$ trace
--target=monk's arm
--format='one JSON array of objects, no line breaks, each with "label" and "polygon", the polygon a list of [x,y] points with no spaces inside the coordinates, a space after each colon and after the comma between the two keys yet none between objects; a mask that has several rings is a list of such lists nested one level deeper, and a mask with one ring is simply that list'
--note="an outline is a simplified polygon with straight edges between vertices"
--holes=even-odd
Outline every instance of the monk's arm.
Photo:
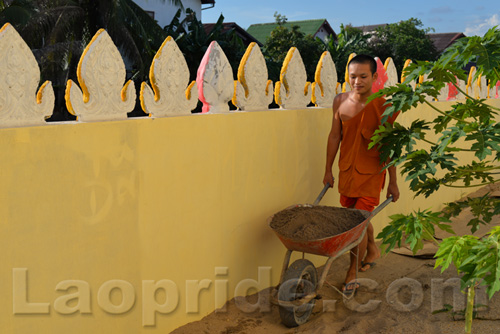
[{"label": "monk's arm", "polygon": [[397,183],[397,171],[395,166],[390,166],[388,169],[389,178],[389,182],[387,190],[387,198],[392,195],[393,197],[393,202],[395,202],[399,199],[400,195],[399,190]]},{"label": "monk's arm", "polygon": [[333,164],[339,148],[341,140],[341,123],[339,115],[339,108],[341,101],[341,95],[337,95],[334,100],[332,110],[333,108],[333,118],[332,125],[330,133],[328,137],[327,148],[327,157],[326,162],[325,173],[324,177],[323,184],[329,183],[332,188],[334,181],[332,170]]}]

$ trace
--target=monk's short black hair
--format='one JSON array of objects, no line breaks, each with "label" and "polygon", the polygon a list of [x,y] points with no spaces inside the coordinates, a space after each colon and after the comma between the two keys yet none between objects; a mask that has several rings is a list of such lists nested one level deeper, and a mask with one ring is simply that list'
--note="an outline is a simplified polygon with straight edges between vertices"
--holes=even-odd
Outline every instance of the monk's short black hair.
[{"label": "monk's short black hair", "polygon": [[372,75],[376,73],[377,69],[377,64],[374,58],[371,56],[363,54],[362,54],[354,56],[349,63],[349,65],[352,64],[369,64]]}]

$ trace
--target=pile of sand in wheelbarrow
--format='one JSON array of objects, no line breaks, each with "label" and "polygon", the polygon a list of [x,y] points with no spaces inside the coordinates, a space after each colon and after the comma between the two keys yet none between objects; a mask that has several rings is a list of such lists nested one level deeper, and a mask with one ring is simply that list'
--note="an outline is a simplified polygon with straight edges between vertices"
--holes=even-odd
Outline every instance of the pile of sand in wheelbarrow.
[{"label": "pile of sand in wheelbarrow", "polygon": [[302,240],[312,240],[326,238],[340,234],[349,230],[363,222],[371,213],[367,211],[354,209],[324,206],[315,206],[311,207],[299,206],[280,211],[273,216],[270,227],[283,236],[291,239]]}]

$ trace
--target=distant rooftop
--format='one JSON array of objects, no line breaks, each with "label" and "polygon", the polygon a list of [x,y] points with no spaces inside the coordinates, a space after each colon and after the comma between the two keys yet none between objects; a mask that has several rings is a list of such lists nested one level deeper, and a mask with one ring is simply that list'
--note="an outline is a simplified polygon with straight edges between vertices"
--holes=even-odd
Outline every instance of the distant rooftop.
[{"label": "distant rooftop", "polygon": [[[244,29],[234,22],[225,22],[227,23],[223,23],[223,26],[222,31],[225,32],[231,30],[229,29],[234,29],[236,34],[243,40],[244,44],[248,46],[251,42],[255,42],[260,46],[262,46],[262,43],[253,36],[246,31]],[[203,24],[205,32],[208,33],[212,30],[215,25],[215,23],[205,23]]]},{"label": "distant rooftop", "polygon": [[[431,33],[427,34],[435,46],[440,55],[445,49],[451,45],[457,40],[463,37],[467,37],[463,33],[459,32],[452,32],[448,33]],[[387,23],[383,24],[369,25],[353,27],[353,28],[361,30],[364,33],[368,33],[373,32],[380,27],[384,27],[388,25]]]},{"label": "distant rooftop", "polygon": [[463,33],[459,32],[454,32],[450,33],[434,33],[428,34],[428,35],[433,42],[437,50],[440,54],[457,40],[463,37],[466,37]]},{"label": "distant rooftop", "polygon": [[[301,31],[307,35],[311,35],[315,36],[319,32],[322,27],[328,35],[332,35],[336,40],[336,35],[334,31],[326,19],[316,19],[312,20],[292,21],[288,21],[282,25],[290,30],[294,26],[299,26]],[[246,31],[260,41],[261,43],[265,43],[266,39],[270,36],[271,31],[279,25],[275,22],[271,23],[266,23],[254,24],[250,25]]]}]

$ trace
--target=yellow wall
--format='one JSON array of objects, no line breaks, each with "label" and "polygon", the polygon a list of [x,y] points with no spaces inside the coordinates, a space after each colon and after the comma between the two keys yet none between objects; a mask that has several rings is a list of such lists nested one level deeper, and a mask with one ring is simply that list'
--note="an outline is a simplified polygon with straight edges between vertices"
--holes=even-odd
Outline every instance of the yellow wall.
[{"label": "yellow wall", "polygon": [[[269,266],[272,284],[277,283],[285,250],[266,224],[266,217],[292,204],[312,202],[322,188],[326,143],[331,121],[331,109],[312,108],[301,110],[286,110],[149,119],[132,119],[116,122],[47,125],[42,127],[0,129],[0,174],[0,252],[2,260],[0,268],[0,326],[2,333],[166,333],[187,322],[197,320],[215,309],[214,298],[231,298],[238,283],[258,279],[259,266],[262,272],[257,289],[266,288]],[[178,308],[167,314],[156,313],[155,326],[142,326],[153,304],[148,298],[149,279],[169,286],[179,293]],[[375,219],[377,232],[383,225],[387,215],[420,207],[424,208],[460,197],[461,193],[447,189],[426,200],[417,199],[402,185],[402,199],[396,204],[392,204]],[[125,314],[111,314],[104,311],[112,306],[98,295],[119,280],[134,291],[135,303]],[[84,307],[87,294],[81,290],[80,304],[75,300],[68,302],[66,309],[77,308],[87,313],[61,314],[65,309],[56,299],[78,291],[75,287],[67,291],[55,291],[58,283],[76,279],[81,285],[90,287],[90,311]],[[194,282],[185,280],[195,280],[211,285],[200,293],[198,313],[195,298],[186,303],[186,285],[191,293]],[[23,305],[23,293],[27,291],[28,303],[49,303],[50,314],[13,314],[32,307],[43,312],[45,306]],[[322,204],[338,205],[338,194],[330,189]],[[111,302],[118,306],[121,302],[120,293],[111,292]],[[159,304],[164,303],[167,293],[160,291],[156,297]],[[326,259],[317,257],[316,264],[323,264]],[[26,271],[27,267],[27,285],[22,282]],[[176,303],[170,298],[166,308]],[[421,113],[431,112],[426,108],[422,108]],[[499,107],[500,100],[491,100]]]}]

